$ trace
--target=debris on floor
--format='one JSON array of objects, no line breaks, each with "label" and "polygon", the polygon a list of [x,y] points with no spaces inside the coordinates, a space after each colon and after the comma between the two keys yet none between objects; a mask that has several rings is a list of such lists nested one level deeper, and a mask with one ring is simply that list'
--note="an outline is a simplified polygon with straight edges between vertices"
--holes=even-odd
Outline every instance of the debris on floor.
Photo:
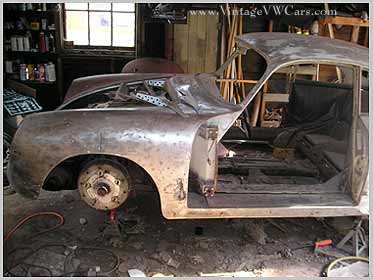
[{"label": "debris on floor", "polygon": [[128,275],[131,277],[146,277],[145,273],[140,270],[136,269],[132,269],[128,270]]},{"label": "debris on floor", "polygon": [[[331,227],[325,227],[322,222],[315,219],[255,219],[167,220],[162,217],[158,203],[154,197],[155,193],[140,193],[123,207],[116,210],[115,215],[121,227],[120,236],[110,219],[109,214],[92,209],[79,199],[79,194],[74,191],[63,191],[59,193],[53,192],[43,192],[37,201],[29,201],[16,194],[4,198],[4,232],[9,233],[17,221],[31,213],[58,211],[64,218],[64,224],[53,230],[34,236],[35,232],[42,231],[55,226],[58,222],[55,217],[38,216],[30,220],[17,230],[5,244],[4,253],[4,264],[6,275],[13,276],[117,276],[132,276],[136,275],[157,276],[224,276],[228,277],[277,276],[320,276],[326,266],[334,260],[334,256],[315,252],[315,242],[330,239],[337,242],[344,237]],[[325,250],[330,246],[317,248]]]}]

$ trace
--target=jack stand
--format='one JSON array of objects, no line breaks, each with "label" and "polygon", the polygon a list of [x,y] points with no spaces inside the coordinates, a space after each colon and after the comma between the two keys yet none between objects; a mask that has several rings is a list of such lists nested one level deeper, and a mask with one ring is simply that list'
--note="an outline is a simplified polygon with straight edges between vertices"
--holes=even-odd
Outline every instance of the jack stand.
[{"label": "jack stand", "polygon": [[123,239],[124,238],[123,235],[124,235],[115,216],[115,209],[113,209],[110,211],[109,218],[117,233],[119,238]]},{"label": "jack stand", "polygon": [[368,247],[366,240],[366,235],[364,230],[362,226],[362,219],[357,219],[359,220],[355,221],[353,227],[347,235],[338,243],[336,247],[343,250],[343,248],[350,239],[352,242],[352,255],[358,257],[359,257],[362,252]]}]

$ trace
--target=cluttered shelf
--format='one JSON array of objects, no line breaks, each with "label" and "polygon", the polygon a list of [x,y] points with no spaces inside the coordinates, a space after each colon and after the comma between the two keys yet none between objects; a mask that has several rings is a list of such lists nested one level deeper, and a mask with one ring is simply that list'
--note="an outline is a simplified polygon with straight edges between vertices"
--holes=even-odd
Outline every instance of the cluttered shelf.
[{"label": "cluttered shelf", "polygon": [[39,56],[41,55],[46,56],[44,55],[49,55],[53,56],[58,54],[55,52],[47,51],[49,52],[43,52],[43,53],[39,51],[17,51],[7,50],[6,52],[9,54],[22,55],[20,54],[27,55]]},{"label": "cluttered shelf", "polygon": [[48,81],[32,80],[24,80],[14,79],[10,79],[12,80],[26,84],[35,85],[49,85],[54,84],[57,82],[55,81]]},{"label": "cluttered shelf", "polygon": [[[59,81],[56,65],[58,60],[59,48],[59,35],[58,22],[61,5],[56,3],[16,3],[7,5],[3,15],[4,19],[4,43],[3,47],[4,61],[5,79],[21,85],[27,86],[35,90],[35,97],[41,106],[46,109],[53,109],[58,105],[61,94],[61,89],[59,86]],[[55,94],[44,94],[51,92]]]},{"label": "cluttered shelf", "polygon": [[21,17],[42,17],[46,15],[53,15],[57,12],[57,7],[55,3],[16,3],[12,4],[8,3],[6,13],[4,13],[4,18]]},{"label": "cluttered shelf", "polygon": [[12,61],[6,61],[6,71],[8,78],[19,81],[23,83],[36,84],[52,84],[56,82],[56,75],[55,66],[53,62],[32,64],[32,63],[27,64],[23,63],[18,64]]}]

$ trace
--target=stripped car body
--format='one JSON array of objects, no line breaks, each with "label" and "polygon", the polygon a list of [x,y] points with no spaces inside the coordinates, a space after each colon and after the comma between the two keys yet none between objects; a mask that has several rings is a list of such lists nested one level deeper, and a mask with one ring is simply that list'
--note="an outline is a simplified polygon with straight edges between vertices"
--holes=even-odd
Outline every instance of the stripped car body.
[{"label": "stripped car body", "polygon": [[[253,49],[265,58],[267,67],[263,75],[241,104],[232,104],[223,100],[216,85],[216,76],[212,74],[116,74],[88,77],[74,81],[67,94],[64,103],[55,111],[36,114],[27,117],[17,132],[12,144],[8,171],[11,184],[19,193],[35,199],[53,171],[66,161],[88,155],[94,158],[103,155],[126,160],[139,166],[150,176],[159,193],[162,215],[169,219],[196,218],[239,218],[266,217],[359,216],[368,214],[368,117],[358,114],[361,71],[368,69],[368,49],[343,41],[317,37],[277,33],[252,33],[236,37],[237,49],[242,54],[248,49]],[[302,63],[322,63],[352,66],[355,74],[351,139],[352,143],[350,154],[352,165],[348,172],[349,188],[343,193],[338,193],[333,200],[333,192],[327,195],[316,193],[288,193],[286,202],[279,203],[273,200],[274,195],[243,191],[219,193],[218,170],[219,166],[218,145],[223,137],[256,96],[263,85],[274,72],[282,67]],[[93,105],[86,99],[96,98]],[[325,186],[334,182],[329,180],[325,182]],[[153,93],[161,87],[160,94]],[[132,104],[134,100],[143,104]],[[194,191],[193,183],[198,190]],[[284,198],[276,195],[279,200]],[[105,209],[116,208],[112,206]]]}]

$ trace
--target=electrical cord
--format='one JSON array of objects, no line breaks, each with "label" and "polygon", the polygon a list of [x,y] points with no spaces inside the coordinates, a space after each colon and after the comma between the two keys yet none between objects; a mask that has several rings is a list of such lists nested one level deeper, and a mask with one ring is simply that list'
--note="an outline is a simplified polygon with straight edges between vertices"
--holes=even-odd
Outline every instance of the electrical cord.
[{"label": "electrical cord", "polygon": [[[7,269],[7,271],[9,271],[13,269],[15,267],[20,264],[23,264],[24,259],[25,260],[36,253],[42,249],[53,247],[62,247],[66,248],[67,247],[65,244],[53,243],[51,244],[45,244],[41,246],[36,249],[34,249],[30,247],[19,247],[12,250],[8,253],[7,252],[7,257],[20,250],[30,250],[31,252],[22,257],[21,257],[15,261],[14,258],[11,262],[10,265]],[[14,266],[13,263],[16,263]]]},{"label": "electrical cord", "polygon": [[[52,227],[41,231],[25,239],[28,240],[38,235],[45,233],[50,232],[62,226],[65,221],[63,216],[56,212],[46,211],[44,212],[38,212],[27,216],[18,222],[7,234],[4,239],[4,243],[11,239],[15,232],[16,232],[28,221],[35,217],[42,216],[54,216],[59,219],[59,223]],[[52,272],[47,268],[31,264],[23,263],[23,261],[42,249],[50,247],[61,247],[68,248],[68,246],[64,244],[60,243],[55,243],[51,244],[46,244],[36,249],[29,247],[22,247],[16,248],[12,250],[8,253],[8,257],[14,253],[20,250],[29,250],[30,252],[16,261],[13,259],[10,266],[7,270],[8,274],[13,274],[9,271],[21,263],[30,267],[35,267],[46,270],[52,276]],[[71,254],[75,253],[80,250],[93,250],[102,251],[111,254],[115,259],[115,265],[107,271],[102,271],[101,274],[107,275],[115,271],[119,267],[120,261],[120,257],[111,250],[99,247],[82,247],[74,250],[69,253],[66,257],[64,265],[64,270],[65,268],[66,262]],[[82,270],[80,271],[72,271],[67,273],[65,272],[59,276],[64,276],[76,273],[80,273],[86,270]],[[16,262],[14,266],[13,264]]]},{"label": "electrical cord", "polygon": [[[30,271],[30,270],[32,267],[47,271],[49,274],[50,275],[46,277],[53,277],[53,273],[52,272],[49,268],[42,266],[32,264],[24,263],[24,265],[28,266],[27,275],[27,277],[30,273],[31,274]],[[33,275],[29,275],[32,276],[33,276]]]},{"label": "electrical cord", "polygon": [[[60,247],[69,248],[64,244],[54,243],[56,244],[46,244],[34,250],[30,247],[22,247],[16,248],[9,252],[8,256],[20,250],[30,250],[31,252],[22,257],[16,261],[13,260],[11,266],[7,268],[7,272],[9,272],[18,265],[23,264],[27,266],[32,266],[47,270],[48,268],[22,262],[42,249],[53,247]],[[112,251],[108,249],[99,247],[82,247],[74,250],[69,253],[66,257],[64,264],[64,271],[66,268],[66,264],[70,257],[78,251],[83,250],[91,250],[102,251],[107,253],[111,255],[115,258],[115,265],[107,271],[101,271],[100,274],[107,275],[115,271],[119,267],[120,261],[120,257]],[[75,271],[65,272],[57,277],[67,276],[71,274],[78,273],[86,272],[89,270],[77,270]],[[17,264],[13,265],[14,261]]]},{"label": "electrical cord", "polygon": [[336,265],[338,263],[342,261],[349,261],[347,260],[359,261],[368,262],[369,264],[369,260],[368,258],[352,256],[347,256],[349,257],[342,257],[335,260],[329,264],[326,270],[326,276],[328,277],[330,273],[330,272]]},{"label": "electrical cord", "polygon": [[[64,264],[64,269],[66,269],[66,264],[69,259],[70,261],[70,257],[78,251],[83,250],[91,250],[102,251],[111,254],[115,259],[116,260],[115,265],[107,271],[102,271],[99,273],[107,275],[113,272],[119,267],[120,263],[120,257],[112,251],[111,250],[99,247],[80,247],[70,252],[66,257]],[[71,271],[70,273],[72,273]]]},{"label": "electrical cord", "polygon": [[15,227],[5,236],[4,243],[8,241],[16,231],[28,221],[33,218],[39,216],[54,216],[58,218],[59,218],[60,222],[54,226],[48,229],[44,230],[41,231],[30,237],[31,238],[37,235],[48,232],[54,230],[58,228],[64,224],[64,217],[60,214],[56,212],[53,212],[47,211],[45,212],[39,212],[29,215],[17,223]]}]

